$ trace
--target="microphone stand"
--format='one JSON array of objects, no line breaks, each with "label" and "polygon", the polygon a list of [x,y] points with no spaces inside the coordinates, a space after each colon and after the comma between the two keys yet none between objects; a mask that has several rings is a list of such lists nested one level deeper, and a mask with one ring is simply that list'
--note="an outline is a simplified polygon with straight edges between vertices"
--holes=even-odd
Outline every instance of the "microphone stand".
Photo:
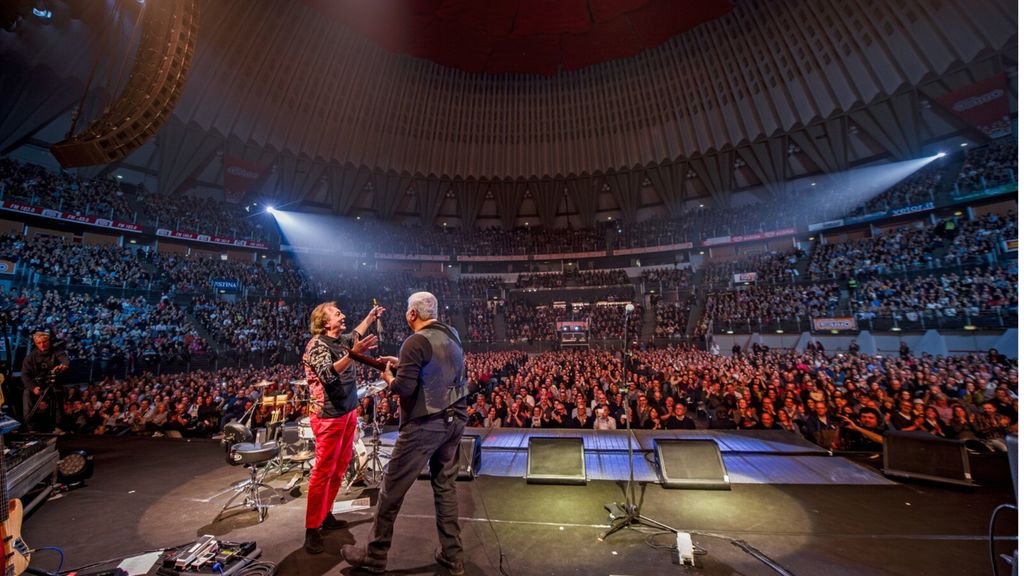
[{"label": "microphone stand", "polygon": [[604,506],[614,518],[609,529],[600,536],[598,540],[603,541],[609,536],[623,529],[638,524],[674,533],[679,533],[676,529],[641,514],[640,505],[635,493],[635,476],[633,456],[633,447],[634,437],[631,426],[631,415],[632,407],[628,391],[627,364],[630,357],[628,349],[628,336],[629,318],[631,305],[625,311],[622,362],[623,366],[622,377],[622,388],[625,394],[626,408],[626,422],[629,477],[625,491],[625,499],[624,503],[614,502]]}]

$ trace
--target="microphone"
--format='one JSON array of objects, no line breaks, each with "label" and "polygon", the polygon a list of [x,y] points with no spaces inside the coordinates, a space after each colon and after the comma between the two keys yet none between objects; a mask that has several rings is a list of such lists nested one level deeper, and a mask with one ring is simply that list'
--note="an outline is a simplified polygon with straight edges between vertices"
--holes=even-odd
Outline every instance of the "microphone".
[{"label": "microphone", "polygon": [[635,309],[635,308],[634,304],[630,303],[625,306],[625,313],[627,316],[632,313]]},{"label": "microphone", "polygon": [[[379,312],[376,317],[376,326],[378,337],[379,339],[382,334],[382,324],[379,317]],[[377,298],[372,298],[372,305],[377,308],[378,305]]]}]

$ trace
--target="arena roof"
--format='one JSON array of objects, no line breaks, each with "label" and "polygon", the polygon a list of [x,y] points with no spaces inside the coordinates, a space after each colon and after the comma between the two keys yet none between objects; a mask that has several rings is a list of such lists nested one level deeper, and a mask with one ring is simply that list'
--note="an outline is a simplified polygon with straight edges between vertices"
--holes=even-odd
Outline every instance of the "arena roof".
[{"label": "arena roof", "polygon": [[306,4],[393,53],[405,54],[473,73],[553,75],[561,71],[577,70],[593,64],[631,56],[647,48],[652,48],[701,23],[725,14],[732,8],[730,0],[423,0],[415,2],[404,0],[303,0]]},{"label": "arena roof", "polygon": [[[1003,78],[1016,117],[1017,67],[1017,5],[1008,0],[904,0],[898,1],[736,0],[732,9],[676,35],[634,55],[571,70],[566,63],[552,76],[475,73],[411,56],[424,45],[408,40],[393,45],[407,53],[392,53],[314,7],[328,1],[222,0],[202,3],[197,52],[183,94],[169,121],[153,139],[121,163],[82,170],[86,176],[116,171],[161,192],[215,191],[222,187],[225,157],[271,166],[273,174],[258,193],[281,204],[305,202],[344,214],[374,214],[382,218],[472,221],[465,213],[498,213],[504,223],[521,216],[569,212],[585,226],[596,212],[616,211],[627,222],[645,210],[678,215],[691,201],[728,203],[731,192],[753,188],[784,194],[782,183],[805,175],[841,171],[858,164],[920,157],[944,139],[986,140],[973,126],[934,103],[943,96],[991,77]],[[112,42],[104,33],[114,1],[80,3],[82,14],[70,21],[26,25],[13,32],[0,31],[0,154],[28,146],[36,153],[64,137],[97,57],[101,62],[82,107],[82,118],[98,113],[111,98],[132,30],[134,2],[124,3],[128,16]],[[423,21],[479,19],[477,3],[409,2]],[[559,8],[566,17],[521,26],[533,32],[571,29],[580,12]],[[625,4],[591,2],[586,6],[619,6],[621,18],[635,18]],[[520,2],[538,9],[580,2]],[[664,3],[635,3],[635,10],[654,9]]]}]

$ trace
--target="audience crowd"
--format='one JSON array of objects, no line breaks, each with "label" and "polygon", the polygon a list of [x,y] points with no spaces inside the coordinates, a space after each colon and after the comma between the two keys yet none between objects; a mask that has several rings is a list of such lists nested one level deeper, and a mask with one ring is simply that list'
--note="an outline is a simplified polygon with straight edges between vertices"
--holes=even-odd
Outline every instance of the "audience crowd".
[{"label": "audience crowd", "polygon": [[[30,237],[8,233],[0,237],[0,258],[15,263],[15,273],[25,276],[43,276],[58,279],[68,279],[72,284],[91,286],[108,286],[130,288],[150,288],[152,276],[140,265],[135,252],[113,245],[92,245],[76,244],[61,236],[37,235]],[[31,277],[30,281],[35,283],[39,278]]]},{"label": "audience crowd", "polygon": [[25,340],[36,331],[48,331],[72,359],[97,360],[100,374],[138,373],[161,362],[183,364],[194,354],[205,354],[208,350],[206,342],[199,336],[182,311],[165,297],[153,305],[142,298],[95,297],[89,294],[61,294],[54,290],[21,289],[8,291],[0,295],[0,306],[10,322],[16,340]]},{"label": "audience crowd", "polygon": [[0,160],[0,190],[3,200],[14,201],[32,206],[57,210],[81,216],[92,216],[132,223],[135,219],[127,197],[116,179],[98,178],[84,180],[64,171],[52,172],[40,166],[5,158]]},{"label": "audience crowd", "polygon": [[1008,141],[994,143],[988,146],[974,149],[967,152],[965,161],[958,175],[955,187],[957,193],[961,195],[975,191],[982,190],[1016,180],[1018,153],[1017,143],[1015,138]]},{"label": "audience crowd", "polygon": [[1001,268],[976,268],[961,273],[949,272],[939,275],[926,275],[908,279],[896,278],[873,279],[860,284],[854,289],[850,299],[852,308],[859,318],[888,317],[902,317],[913,321],[923,316],[938,315],[953,317],[963,314],[974,316],[993,310],[1016,310],[1018,285],[1016,270]]},{"label": "audience crowd", "polygon": [[829,355],[813,343],[805,352],[775,351],[757,346],[752,352],[725,357],[686,348],[673,347],[635,351],[624,375],[620,353],[588,350],[549,352],[522,359],[495,353],[469,355],[467,363],[513,366],[499,377],[475,378],[481,392],[471,399],[470,426],[484,427],[613,429],[629,425],[641,429],[726,429],[787,430],[829,449],[857,451],[881,451],[880,440],[888,430],[921,431],[941,437],[969,440],[972,450],[1005,450],[1004,435],[1017,430],[1017,365],[996,353],[943,357],[901,355],[889,358],[871,357],[855,353]]},{"label": "audience crowd", "polygon": [[200,198],[184,195],[171,195],[142,192],[140,199],[140,223],[144,225],[198,234],[212,235],[235,239],[244,239],[272,243],[276,242],[273,219],[261,209],[248,212],[240,205],[220,201],[210,198]]}]

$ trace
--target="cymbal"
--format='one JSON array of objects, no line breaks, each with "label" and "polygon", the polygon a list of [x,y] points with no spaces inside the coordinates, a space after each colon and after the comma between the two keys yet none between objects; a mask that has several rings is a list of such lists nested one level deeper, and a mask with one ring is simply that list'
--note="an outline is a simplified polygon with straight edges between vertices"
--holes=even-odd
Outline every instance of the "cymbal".
[{"label": "cymbal", "polygon": [[268,380],[262,380],[251,386],[256,387],[266,387],[272,385],[274,383]]},{"label": "cymbal", "polygon": [[315,456],[314,452],[309,450],[303,450],[288,457],[291,462],[302,462],[307,461],[311,459]]},{"label": "cymbal", "polygon": [[361,400],[368,395],[374,395],[388,388],[387,383],[383,380],[378,380],[378,381],[359,387],[357,391],[357,398]]},{"label": "cymbal", "polygon": [[304,378],[295,380],[289,382],[289,385],[296,386],[308,386],[308,382],[307,379]]}]

